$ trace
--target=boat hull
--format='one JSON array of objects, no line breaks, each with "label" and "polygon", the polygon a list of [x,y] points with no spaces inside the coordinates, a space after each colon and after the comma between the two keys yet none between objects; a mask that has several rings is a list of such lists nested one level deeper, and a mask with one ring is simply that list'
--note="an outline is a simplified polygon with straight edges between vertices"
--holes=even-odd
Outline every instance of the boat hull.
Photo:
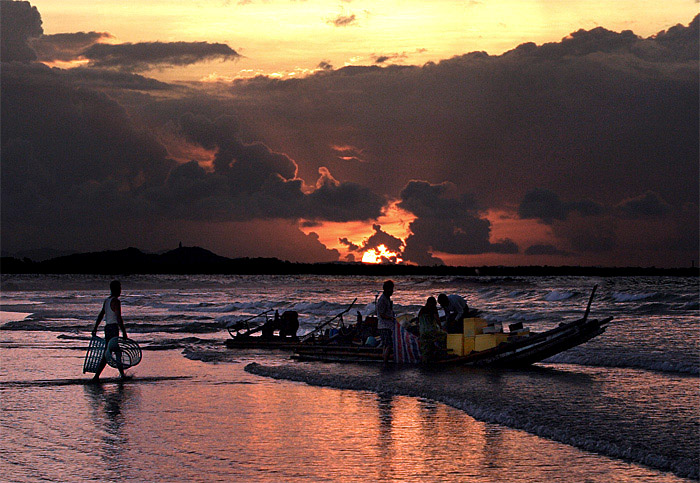
[{"label": "boat hull", "polygon": [[297,339],[276,337],[271,339],[264,339],[261,337],[238,337],[225,340],[225,344],[227,348],[238,349],[260,349],[283,350],[293,351],[295,349],[300,346],[301,342]]},{"label": "boat hull", "polygon": [[[505,367],[525,367],[582,344],[603,333],[613,317],[609,317],[601,320],[588,320],[584,319],[562,324],[548,331],[502,343],[497,347],[463,356],[453,356],[431,363],[433,365],[463,365]],[[300,346],[295,349],[294,358],[301,361],[347,362],[358,363],[382,362],[382,348],[331,346]]]}]

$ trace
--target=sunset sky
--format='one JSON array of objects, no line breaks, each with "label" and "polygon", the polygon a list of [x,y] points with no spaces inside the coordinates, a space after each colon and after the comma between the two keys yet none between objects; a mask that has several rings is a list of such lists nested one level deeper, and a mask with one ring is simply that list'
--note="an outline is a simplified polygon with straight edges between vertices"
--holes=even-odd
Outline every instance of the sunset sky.
[{"label": "sunset sky", "polygon": [[229,257],[262,256],[298,261],[383,261],[393,263],[469,265],[589,265],[688,266],[698,259],[698,1],[540,1],[190,0],[77,0],[2,1],[2,94],[1,249],[11,255],[42,248],[70,251],[93,251],[134,246],[148,252],[195,244]]}]

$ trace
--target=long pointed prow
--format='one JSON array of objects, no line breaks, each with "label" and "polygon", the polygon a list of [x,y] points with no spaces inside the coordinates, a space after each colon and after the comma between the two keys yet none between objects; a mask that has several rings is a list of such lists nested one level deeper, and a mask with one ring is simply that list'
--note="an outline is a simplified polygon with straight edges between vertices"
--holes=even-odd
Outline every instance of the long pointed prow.
[{"label": "long pointed prow", "polygon": [[583,321],[586,321],[588,317],[593,299],[598,286],[596,283],[593,288],[585,312],[583,319]]}]

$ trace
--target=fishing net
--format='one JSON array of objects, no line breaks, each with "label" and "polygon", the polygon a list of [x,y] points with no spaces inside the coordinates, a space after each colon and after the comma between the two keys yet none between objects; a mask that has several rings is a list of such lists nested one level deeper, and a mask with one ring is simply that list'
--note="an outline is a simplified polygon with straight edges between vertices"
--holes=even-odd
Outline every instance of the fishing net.
[{"label": "fishing net", "polygon": [[110,340],[105,353],[107,364],[115,368],[119,368],[119,362],[121,362],[122,368],[125,369],[135,366],[141,361],[142,355],[141,349],[136,342],[130,339],[119,337],[115,337]]},{"label": "fishing net", "polygon": [[105,340],[97,336],[93,336],[90,341],[84,362],[83,373],[89,372],[96,373],[105,351]]}]

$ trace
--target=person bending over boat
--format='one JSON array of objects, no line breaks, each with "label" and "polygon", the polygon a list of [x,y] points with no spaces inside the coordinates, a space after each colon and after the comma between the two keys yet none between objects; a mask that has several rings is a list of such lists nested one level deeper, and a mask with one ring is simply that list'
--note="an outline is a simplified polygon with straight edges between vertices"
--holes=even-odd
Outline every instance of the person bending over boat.
[{"label": "person bending over boat", "polygon": [[455,294],[447,295],[442,293],[438,296],[437,301],[442,307],[444,309],[446,318],[445,323],[445,328],[448,333],[463,333],[463,325],[462,320],[467,314],[469,310],[467,303],[461,296]]},{"label": "person bending over boat", "polygon": [[383,349],[383,359],[385,363],[389,361],[389,357],[393,350],[393,333],[395,329],[395,315],[393,309],[393,301],[390,299],[394,291],[394,283],[390,280],[386,280],[383,285],[383,292],[376,302],[376,310],[378,321],[378,329]]},{"label": "person bending over boat", "polygon": [[[111,295],[104,302],[101,310],[97,317],[95,325],[92,331],[92,336],[96,336],[98,326],[103,319],[105,320],[105,347],[108,347],[110,340],[115,337],[118,337],[120,328],[124,338],[128,338],[121,313],[121,306],[119,298],[121,291],[121,283],[117,280],[113,280],[110,284],[110,289]],[[122,379],[129,379],[130,377],[125,374],[121,362],[121,355],[118,349],[115,352],[119,372]],[[106,358],[106,354],[104,354],[92,380],[97,381],[100,375],[107,363]]]},{"label": "person bending over boat", "polygon": [[421,362],[428,363],[440,359],[446,352],[446,339],[447,333],[441,330],[436,298],[431,296],[427,300],[425,306],[421,308],[418,314],[419,328],[419,340],[421,356]]}]

